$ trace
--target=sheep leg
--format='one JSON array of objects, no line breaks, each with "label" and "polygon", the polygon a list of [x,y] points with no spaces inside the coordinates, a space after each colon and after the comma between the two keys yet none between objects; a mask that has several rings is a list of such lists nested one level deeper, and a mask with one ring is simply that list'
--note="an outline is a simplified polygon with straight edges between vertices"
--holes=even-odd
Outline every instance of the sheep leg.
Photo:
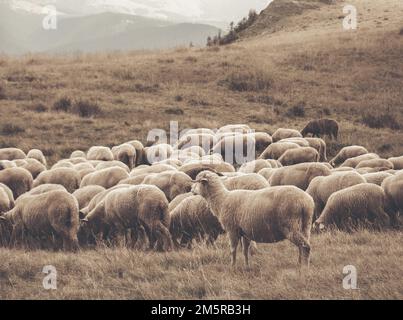
[{"label": "sheep leg", "polygon": [[288,234],[287,239],[288,239],[299,248],[299,263],[300,267],[305,266],[309,268],[310,246],[309,242],[308,241],[300,232],[296,231],[295,231]]},{"label": "sheep leg", "polygon": [[230,244],[232,259],[232,266],[235,267],[236,261],[236,253],[240,237],[238,232],[229,232],[229,236]]},{"label": "sheep leg", "polygon": [[164,245],[163,246],[165,250],[170,251],[172,250],[173,246],[171,235],[168,229],[167,229],[159,220],[155,226],[155,230],[157,234],[161,237]]},{"label": "sheep leg", "polygon": [[250,240],[245,237],[242,237],[243,253],[245,261],[245,264],[248,269],[249,267],[249,261],[248,257],[250,244]]}]

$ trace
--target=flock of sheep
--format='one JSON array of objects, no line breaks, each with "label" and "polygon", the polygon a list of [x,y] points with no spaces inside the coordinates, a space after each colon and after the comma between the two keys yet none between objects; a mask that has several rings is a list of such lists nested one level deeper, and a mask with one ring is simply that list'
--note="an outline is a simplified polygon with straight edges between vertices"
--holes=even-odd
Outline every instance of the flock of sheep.
[{"label": "flock of sheep", "polygon": [[[240,242],[247,266],[249,249],[256,243],[272,243],[287,239],[298,247],[300,266],[309,265],[311,228],[319,230],[331,226],[351,232],[360,227],[382,228],[399,227],[399,214],[403,209],[403,157],[384,159],[360,146],[345,146],[329,163],[326,154],[326,142],[318,136],[328,135],[337,139],[339,127],[336,121],[329,119],[311,120],[301,132],[291,129],[279,129],[271,135],[263,132],[254,132],[248,125],[227,125],[215,131],[204,128],[187,130],[174,146],[156,141],[146,146],[136,140],[111,148],[99,146],[92,147],[86,152],[74,150],[69,159],[62,159],[49,169],[42,151],[35,149],[26,154],[18,148],[0,149],[0,246],[20,246],[40,248],[73,250],[97,245],[101,241],[113,245],[124,241],[126,245],[139,249],[174,250],[184,247],[191,248],[193,241],[205,241],[212,246],[219,235],[226,233],[230,241],[233,265],[236,260],[237,248]],[[234,165],[225,161],[237,142],[248,149],[252,140],[254,160]]]}]

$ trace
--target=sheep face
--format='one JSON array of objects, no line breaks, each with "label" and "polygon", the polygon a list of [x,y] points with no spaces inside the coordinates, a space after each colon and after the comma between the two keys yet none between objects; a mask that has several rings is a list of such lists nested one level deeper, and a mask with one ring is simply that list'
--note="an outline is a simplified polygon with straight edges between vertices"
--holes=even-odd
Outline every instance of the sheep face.
[{"label": "sheep face", "polygon": [[209,190],[211,190],[211,188],[215,181],[219,180],[218,175],[215,174],[209,171],[204,171],[200,173],[199,173],[195,180],[191,190],[192,194],[199,195],[205,198],[209,196]]},{"label": "sheep face", "polygon": [[317,221],[314,222],[312,228],[313,231],[320,232],[324,231],[326,228],[325,224],[322,223],[317,220]]}]

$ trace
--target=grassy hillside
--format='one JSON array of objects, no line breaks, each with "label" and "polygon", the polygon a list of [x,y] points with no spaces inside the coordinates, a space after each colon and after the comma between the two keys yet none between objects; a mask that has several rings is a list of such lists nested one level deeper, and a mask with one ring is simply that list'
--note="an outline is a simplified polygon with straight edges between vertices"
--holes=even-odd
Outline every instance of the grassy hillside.
[{"label": "grassy hillside", "polygon": [[[178,299],[403,299],[403,291],[401,277],[403,270],[402,261],[403,249],[400,245],[403,240],[403,234],[398,232],[378,233],[361,232],[353,235],[338,233],[328,233],[312,237],[312,263],[310,271],[302,276],[298,275],[297,262],[297,248],[288,242],[271,245],[259,245],[259,252],[252,257],[250,270],[245,270],[240,250],[238,263],[235,269],[230,268],[229,247],[222,237],[216,249],[200,246],[191,251],[187,250],[164,254],[139,252],[123,248],[113,249],[101,248],[95,251],[83,251],[77,254],[69,254],[39,251],[33,252],[0,249],[0,299]],[[42,284],[43,277],[42,268],[46,265],[53,265],[57,271],[57,290],[44,290]],[[345,290],[342,285],[343,269],[347,265],[354,265],[357,270],[357,290]]]},{"label": "grassy hillside", "polygon": [[[181,128],[205,126],[214,127],[233,122],[247,123],[258,130],[271,132],[281,126],[300,128],[311,118],[328,116],[341,121],[341,140],[330,145],[331,153],[346,144],[361,144],[385,156],[403,153],[403,137],[402,128],[403,96],[403,39],[399,32],[403,26],[401,21],[402,5],[400,0],[374,1],[353,0],[348,3],[357,4],[359,15],[359,30],[345,32],[342,27],[342,3],[322,5],[320,9],[308,11],[288,19],[288,27],[274,33],[257,36],[225,47],[215,48],[179,48],[175,50],[103,54],[78,54],[67,56],[28,55],[19,58],[0,56],[0,84],[2,116],[0,120],[0,147],[17,146],[27,150],[34,147],[43,149],[52,161],[68,155],[74,149],[85,149],[95,144],[113,145],[132,138],[144,139],[151,128],[168,128],[170,119],[178,121]],[[63,97],[97,104],[103,111],[86,119],[70,113],[52,112],[53,103]],[[361,121],[365,115],[375,115],[373,121],[395,128],[371,128]]]}]

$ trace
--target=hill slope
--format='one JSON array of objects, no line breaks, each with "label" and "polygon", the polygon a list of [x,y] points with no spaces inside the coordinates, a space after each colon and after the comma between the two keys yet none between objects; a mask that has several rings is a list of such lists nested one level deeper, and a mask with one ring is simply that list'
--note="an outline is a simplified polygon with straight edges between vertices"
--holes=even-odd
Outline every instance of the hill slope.
[{"label": "hill slope", "polygon": [[[262,33],[226,47],[198,49],[183,49],[149,52],[133,52],[110,54],[58,56],[32,55],[20,58],[0,57],[0,85],[3,89],[3,99],[0,103],[3,112],[0,122],[0,146],[17,146],[27,150],[34,147],[43,148],[53,161],[75,149],[84,149],[97,144],[110,145],[134,138],[145,140],[148,131],[154,128],[168,129],[170,119],[178,121],[180,128],[200,126],[214,128],[224,124],[244,122],[259,130],[271,132],[280,127],[292,127],[300,129],[309,119],[324,116],[335,118],[341,123],[341,136],[338,142],[328,141],[331,154],[348,144],[360,144],[385,156],[403,154],[403,132],[394,125],[402,127],[403,111],[403,37],[399,34],[401,29],[402,2],[398,0],[372,1],[355,0],[348,2],[357,6],[359,17],[359,28],[355,31],[345,31],[342,27],[342,6],[347,2],[326,5],[289,17],[281,30],[270,33]],[[51,110],[53,103],[63,96],[96,103],[104,110],[93,118],[81,118],[71,113],[57,113]],[[22,130],[7,128],[10,122]],[[378,129],[369,126],[386,126]]]}]

